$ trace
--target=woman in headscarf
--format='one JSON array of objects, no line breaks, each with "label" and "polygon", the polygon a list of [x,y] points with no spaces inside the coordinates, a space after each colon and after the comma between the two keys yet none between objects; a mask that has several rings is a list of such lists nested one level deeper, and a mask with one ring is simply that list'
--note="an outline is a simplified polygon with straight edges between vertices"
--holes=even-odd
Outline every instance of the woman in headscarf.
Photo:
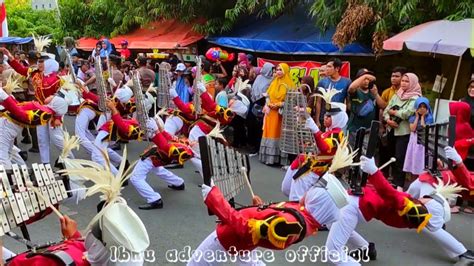
[{"label": "woman in headscarf", "polygon": [[317,100],[316,93],[314,93],[314,86],[315,88],[314,82],[314,78],[311,76],[304,76],[301,80],[301,85],[303,93],[305,96],[307,100],[307,108],[311,109],[310,110],[311,117],[315,117],[316,113],[316,104]]},{"label": "woman in headscarf", "polygon": [[280,161],[280,150],[279,143],[281,132],[282,120],[282,116],[279,112],[279,109],[282,108],[287,93],[287,89],[296,87],[289,74],[290,69],[288,65],[284,63],[280,63],[276,68],[275,77],[267,91],[266,105],[263,109],[265,114],[264,120],[262,140],[260,145],[259,160],[267,165],[279,163]]},{"label": "woman in headscarf", "polygon": [[384,120],[387,124],[390,130],[394,130],[395,142],[395,155],[396,161],[393,170],[394,183],[399,191],[404,188],[405,182],[405,172],[403,172],[403,166],[409,141],[410,131],[409,117],[415,113],[415,102],[417,98],[421,96],[421,89],[418,78],[414,73],[405,73],[402,78],[400,88],[397,92],[391,99],[388,105],[383,112]]},{"label": "woman in headscarf", "polygon": [[249,144],[251,147],[251,154],[255,155],[258,153],[262,134],[263,118],[263,114],[262,110],[265,103],[265,94],[272,80],[273,76],[273,70],[275,66],[268,62],[264,64],[260,73],[255,80],[251,88],[251,101],[252,101],[247,118],[248,137]]},{"label": "woman in headscarf", "polygon": [[104,58],[109,56],[112,53],[113,49],[111,44],[109,40],[105,38],[105,39],[102,40],[102,49],[100,51],[100,57]]}]

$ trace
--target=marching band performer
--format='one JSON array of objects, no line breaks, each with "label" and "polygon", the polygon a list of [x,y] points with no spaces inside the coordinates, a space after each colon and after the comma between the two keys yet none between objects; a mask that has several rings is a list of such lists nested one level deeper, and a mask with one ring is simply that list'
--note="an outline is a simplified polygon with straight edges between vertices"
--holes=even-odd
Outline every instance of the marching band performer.
[{"label": "marching band performer", "polygon": [[[441,176],[440,177],[445,184],[450,183],[456,183],[466,189],[460,193],[464,200],[470,200],[474,198],[474,173],[468,171],[463,161],[467,156],[469,148],[472,144],[474,137],[474,132],[469,123],[470,109],[469,105],[463,102],[450,102],[449,107],[450,115],[456,116],[456,135],[454,148],[448,146],[444,148],[446,157],[454,162],[453,170],[444,169],[440,171]],[[407,191],[410,194],[415,197],[428,193],[433,189],[433,185],[438,184],[438,179],[428,172],[425,172],[420,175],[410,186]]]},{"label": "marching band performer", "polygon": [[[81,145],[83,146],[87,153],[91,155],[94,148],[93,143],[95,138],[88,128],[89,123],[95,119],[97,115],[101,115],[103,112],[99,110],[98,101],[99,103],[99,96],[88,90],[87,87],[81,86],[82,96],[84,100],[78,109],[78,113],[76,117],[75,126],[75,133],[81,140]],[[113,99],[116,103],[116,106],[121,116],[125,117],[132,114],[136,109],[132,90],[125,85],[115,91]],[[115,164],[119,165],[121,156],[114,156],[117,154],[108,148],[110,158]]]},{"label": "marching band performer", "polygon": [[330,108],[328,108],[324,118],[324,124],[326,131],[322,132],[311,117],[308,117],[306,121],[306,127],[309,128],[314,135],[319,154],[301,154],[291,164],[286,173],[282,183],[282,192],[292,200],[299,200],[308,189],[316,183],[320,176],[326,172],[337,149],[337,144],[341,142],[344,136],[342,129],[347,124],[348,118],[345,103],[330,103]]},{"label": "marching band performer", "polygon": [[130,180],[133,186],[135,187],[139,194],[147,200],[147,204],[138,207],[141,209],[145,210],[154,209],[161,209],[163,206],[162,196],[157,192],[146,182],[147,174],[151,171],[157,176],[167,182],[169,188],[176,190],[184,190],[185,188],[184,180],[165,168],[163,166],[173,163],[177,163],[182,166],[187,160],[193,157],[193,152],[186,142],[175,138],[163,130],[157,133],[151,140],[156,146],[149,147],[141,156],[141,160],[138,161],[131,175]]},{"label": "marching band performer", "polygon": [[[258,196],[253,197],[253,206],[245,207],[238,210],[233,209],[216,186],[210,187],[203,184],[202,189],[204,201],[209,210],[216,215],[219,220],[215,231],[210,234],[200,245],[196,250],[203,252],[213,250],[227,251],[231,255],[238,256],[240,265],[265,265],[256,259],[253,253],[243,261],[239,253],[243,251],[252,252],[255,248],[260,247],[277,250],[285,249],[316,233],[322,224],[331,224],[339,218],[339,209],[347,204],[348,196],[347,192],[340,182],[333,174],[337,170],[351,165],[355,154],[350,152],[344,139],[334,157],[334,162],[324,176],[298,201],[264,204]],[[217,265],[203,261],[198,256],[194,256],[188,265]]]},{"label": "marching band performer", "polygon": [[[8,57],[10,66],[19,74],[28,78],[34,88],[36,100],[41,104],[45,104],[46,99],[56,93],[61,88],[61,80],[58,76],[57,73],[59,65],[55,60],[50,58],[49,54],[43,52],[43,49],[49,45],[51,41],[50,38],[40,37],[34,39],[36,49],[37,69],[34,69],[23,66],[18,60],[16,60],[6,48],[0,48],[0,50]],[[60,150],[62,150],[62,143],[63,143],[61,127],[62,123],[61,119],[54,119],[52,125],[39,125],[37,128],[38,142],[41,160],[42,163],[50,163],[50,142]]]},{"label": "marching band performer", "polygon": [[[339,256],[330,257],[333,263],[340,265],[360,265],[358,262],[344,254],[343,249],[350,237],[356,234],[355,229],[359,222],[369,221],[374,218],[379,220],[389,226],[399,228],[416,228],[418,233],[423,232],[431,236],[451,258],[458,258],[462,261],[474,262],[473,252],[467,250],[460,242],[442,228],[444,223],[450,221],[450,209],[448,199],[455,199],[461,189],[455,184],[444,185],[441,181],[433,192],[419,199],[413,198],[410,194],[398,191],[392,187],[375,164],[374,159],[361,156],[361,167],[363,172],[369,174],[367,186],[363,188],[363,196],[350,196],[348,205],[342,208],[339,220],[331,225],[326,245],[330,252],[337,252]],[[370,246],[366,241],[362,246],[360,242],[358,247],[368,249],[368,255],[370,259],[375,259],[375,246]],[[341,258],[348,258],[344,262]]]},{"label": "marching band performer", "polygon": [[52,126],[56,125],[56,120],[60,119],[68,110],[68,105],[62,94],[58,93],[50,96],[44,100],[45,105],[42,105],[37,102],[28,102],[18,103],[13,97],[9,95],[0,87],[0,101],[6,110],[0,120],[2,128],[0,131],[0,163],[4,165],[7,168],[11,168],[10,154],[13,148],[15,139],[21,131],[23,127]]},{"label": "marching band performer", "polygon": [[[115,101],[107,100],[106,103],[107,107],[111,112],[111,119],[101,126],[99,131],[95,139],[94,144],[95,146],[92,152],[92,160],[101,164],[104,165],[106,164],[103,157],[102,152],[112,152],[107,150],[110,142],[115,142],[119,140],[123,140],[127,141],[134,140],[141,140],[153,137],[157,130],[157,125],[154,119],[148,118],[147,121],[147,127],[148,136],[143,135],[144,131],[140,129],[138,121],[134,118],[130,119],[123,119],[116,106]],[[155,98],[147,91],[145,99],[145,108],[147,113],[150,110],[155,100]],[[111,171],[115,174],[117,170],[116,166],[110,165]],[[113,156],[119,156],[118,154]]]}]

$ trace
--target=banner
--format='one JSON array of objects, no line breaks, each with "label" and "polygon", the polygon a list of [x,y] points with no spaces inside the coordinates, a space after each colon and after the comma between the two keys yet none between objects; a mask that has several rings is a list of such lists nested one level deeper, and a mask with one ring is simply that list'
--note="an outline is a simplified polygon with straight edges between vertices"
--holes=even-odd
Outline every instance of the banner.
[{"label": "banner", "polygon": [[[261,67],[267,62],[271,63],[276,66],[280,63],[285,63],[289,65],[290,69],[290,76],[295,84],[300,85],[299,79],[303,77],[308,75],[313,77],[316,86],[319,80],[319,69],[323,63],[314,61],[279,61],[266,59],[262,58],[258,58],[257,61],[258,67]],[[347,61],[343,61],[340,73],[341,76],[349,78],[350,70],[350,63]]]}]

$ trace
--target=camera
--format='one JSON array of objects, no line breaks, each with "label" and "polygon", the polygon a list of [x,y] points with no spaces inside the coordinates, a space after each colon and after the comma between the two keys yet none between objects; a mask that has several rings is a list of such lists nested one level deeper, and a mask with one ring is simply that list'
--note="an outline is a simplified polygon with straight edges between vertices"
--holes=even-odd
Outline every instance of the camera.
[{"label": "camera", "polygon": [[[404,120],[396,116],[390,116],[390,119],[398,124],[399,124]],[[394,106],[389,109],[394,110],[396,111],[400,109],[400,106],[396,105]]]}]

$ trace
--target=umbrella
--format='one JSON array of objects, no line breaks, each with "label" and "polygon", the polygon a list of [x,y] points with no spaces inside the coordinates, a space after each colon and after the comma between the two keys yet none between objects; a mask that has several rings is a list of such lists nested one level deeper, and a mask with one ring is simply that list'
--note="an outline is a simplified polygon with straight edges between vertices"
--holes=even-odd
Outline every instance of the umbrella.
[{"label": "umbrella", "polygon": [[383,50],[393,50],[402,51],[404,43],[409,50],[421,52],[425,52],[457,56],[459,58],[450,98],[452,100],[461,62],[462,56],[469,48],[474,58],[474,19],[465,19],[458,21],[438,20],[425,23],[414,27],[400,33],[385,41],[383,45]]}]

